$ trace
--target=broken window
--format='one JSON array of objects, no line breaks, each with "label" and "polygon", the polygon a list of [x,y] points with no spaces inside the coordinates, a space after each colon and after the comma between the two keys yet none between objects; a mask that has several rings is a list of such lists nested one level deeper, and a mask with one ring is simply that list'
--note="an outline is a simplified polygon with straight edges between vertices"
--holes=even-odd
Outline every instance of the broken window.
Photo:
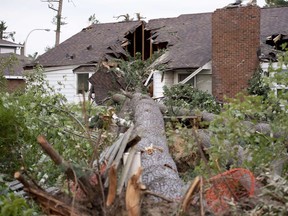
[{"label": "broken window", "polygon": [[89,88],[89,84],[88,80],[89,76],[89,73],[80,73],[78,74],[77,75],[77,94],[82,94],[84,92],[88,92]]}]

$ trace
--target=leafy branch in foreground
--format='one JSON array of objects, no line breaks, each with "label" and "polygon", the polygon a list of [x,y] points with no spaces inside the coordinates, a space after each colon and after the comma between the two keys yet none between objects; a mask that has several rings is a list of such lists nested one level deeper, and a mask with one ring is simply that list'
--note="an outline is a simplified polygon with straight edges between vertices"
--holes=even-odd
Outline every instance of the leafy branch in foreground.
[{"label": "leafy branch in foreground", "polygon": [[[50,86],[44,76],[41,67],[37,67],[35,70],[26,74],[26,78],[27,84],[24,92],[8,93],[0,93],[0,145],[3,157],[0,160],[0,173],[8,173],[11,177],[15,171],[23,167],[30,172],[36,174],[35,179],[38,180],[43,179],[49,185],[58,182],[61,177],[59,169],[55,169],[53,164],[39,149],[36,138],[40,134],[45,135],[53,144],[54,148],[62,154],[65,159],[78,164],[87,165],[92,157],[94,143],[98,140],[99,132],[97,128],[91,129],[86,121],[87,117],[96,115],[103,111],[102,107],[94,107],[87,102],[85,112],[83,112],[83,108],[81,104],[68,104],[64,96],[59,93]],[[105,141],[109,142],[110,137],[106,135]]]}]

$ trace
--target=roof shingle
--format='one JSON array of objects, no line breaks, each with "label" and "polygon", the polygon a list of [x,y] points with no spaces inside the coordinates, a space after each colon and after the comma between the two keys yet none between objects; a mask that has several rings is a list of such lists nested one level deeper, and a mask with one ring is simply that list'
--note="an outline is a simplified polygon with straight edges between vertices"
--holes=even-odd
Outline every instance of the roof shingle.
[{"label": "roof shingle", "polygon": [[132,32],[143,23],[140,21],[135,21],[133,22],[107,23],[105,24],[95,24],[88,27],[83,30],[42,55],[36,60],[45,67],[56,66],[61,66],[83,64],[95,63],[100,61],[104,58],[107,53],[112,52],[126,52],[121,46],[122,42],[126,40],[125,36],[128,32]]}]

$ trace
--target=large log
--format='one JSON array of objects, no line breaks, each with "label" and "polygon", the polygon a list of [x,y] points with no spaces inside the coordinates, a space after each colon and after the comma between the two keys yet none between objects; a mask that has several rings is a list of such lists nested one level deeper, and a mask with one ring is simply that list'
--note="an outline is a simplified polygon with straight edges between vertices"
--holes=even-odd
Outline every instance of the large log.
[{"label": "large log", "polygon": [[[155,103],[163,114],[168,112],[168,111],[172,109],[176,116],[197,116],[197,115],[201,116],[203,122],[207,122],[208,124],[214,120],[218,115],[204,111],[202,112],[181,108],[175,107],[169,108],[163,104],[159,103]],[[255,130],[253,131],[258,132],[270,136],[272,131],[270,125],[267,123],[257,123],[255,124],[249,121],[243,121],[243,124],[250,128],[250,130]],[[126,96],[119,94],[114,94],[112,98],[114,101],[119,103],[124,101],[125,100],[127,96],[131,97],[131,95],[127,93],[125,93]],[[280,132],[277,132],[272,135],[276,138],[278,138],[284,135],[288,136],[287,135]]]},{"label": "large log", "polygon": [[[163,134],[155,134],[162,130],[161,122],[163,117],[162,114],[167,113],[168,109],[165,105],[153,101],[150,97],[136,94],[132,97],[131,94],[124,93],[125,96],[118,94],[112,97],[115,102],[123,102],[126,97],[133,98],[134,102],[133,108],[134,114],[135,127],[140,126],[141,130],[140,130],[142,141],[138,145],[138,149],[143,151],[143,148],[147,148],[151,143],[160,143],[161,147],[167,141],[161,138],[165,134],[163,129]],[[142,164],[145,166],[143,174],[144,178],[152,188],[155,187],[155,191],[163,191],[156,183],[153,187],[153,178],[161,178],[163,173],[156,174],[158,170],[153,170],[154,164],[155,163],[157,167],[161,167],[161,163],[163,162],[163,158],[157,161],[159,155],[152,156],[143,155]],[[287,141],[288,137],[286,133],[279,131],[273,133],[269,123],[256,123],[249,121],[242,121],[242,126],[247,128],[250,132],[259,133],[268,136],[272,136],[275,138],[284,137]],[[215,114],[207,112],[196,112],[192,110],[173,108],[174,112],[178,115],[183,116],[187,115],[189,116],[200,115],[203,121],[207,123],[207,125],[219,116]],[[204,150],[211,147],[211,139],[212,133],[209,129],[198,129],[196,135],[198,140]],[[239,146],[238,156],[240,165],[249,155],[244,155],[243,148]],[[230,146],[230,142],[226,139],[225,143]],[[176,184],[176,188],[178,188],[183,183]],[[175,169],[173,161],[172,169]],[[144,133],[145,139],[142,137]],[[161,186],[165,182],[161,182]],[[166,187],[170,187],[169,183]],[[168,194],[170,193],[168,189]],[[225,124],[224,120],[223,124]],[[171,190],[173,190],[172,186]]]},{"label": "large log", "polygon": [[137,150],[141,152],[141,163],[143,168],[142,179],[143,183],[147,186],[147,189],[153,192],[164,196],[171,199],[180,199],[182,196],[182,188],[183,184],[178,174],[176,165],[169,153],[165,132],[163,116],[159,108],[152,98],[148,96],[136,93],[132,97],[130,105],[132,109],[135,128],[137,129],[137,132],[141,139],[136,146]]}]

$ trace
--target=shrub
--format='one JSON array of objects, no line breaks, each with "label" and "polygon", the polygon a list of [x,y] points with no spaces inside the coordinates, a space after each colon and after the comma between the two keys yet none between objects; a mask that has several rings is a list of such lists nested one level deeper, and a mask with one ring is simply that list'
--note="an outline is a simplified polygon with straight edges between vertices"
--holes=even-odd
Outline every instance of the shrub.
[{"label": "shrub", "polygon": [[205,111],[215,113],[219,113],[221,108],[219,104],[217,103],[215,98],[210,94],[194,88],[190,85],[186,84],[179,84],[173,86],[169,88],[166,86],[164,86],[164,104],[168,107],[175,107],[184,108],[192,110],[198,109],[202,111]]}]

